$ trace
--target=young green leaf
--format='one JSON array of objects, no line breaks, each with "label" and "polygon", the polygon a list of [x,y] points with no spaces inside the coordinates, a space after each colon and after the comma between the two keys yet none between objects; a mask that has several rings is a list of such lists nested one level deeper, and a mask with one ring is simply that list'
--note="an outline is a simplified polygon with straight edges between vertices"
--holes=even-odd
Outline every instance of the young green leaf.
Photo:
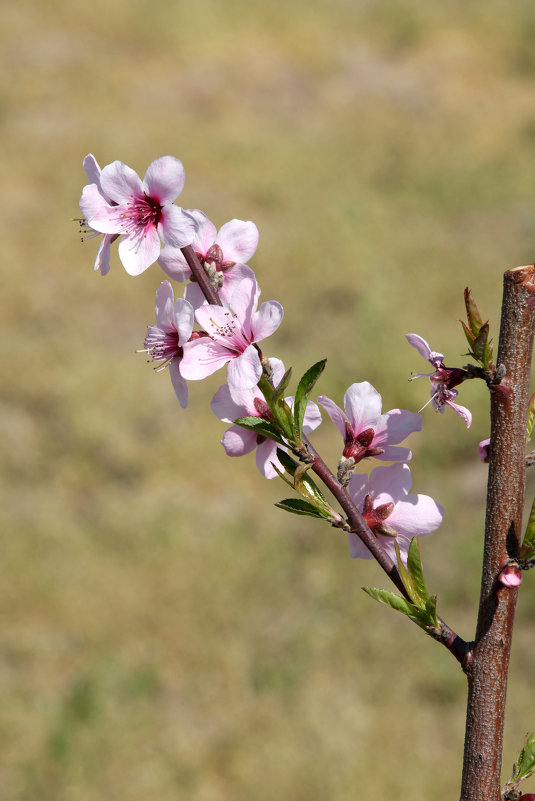
[{"label": "young green leaf", "polygon": [[294,499],[286,499],[276,503],[275,506],[282,509],[295,514],[309,516],[320,519],[329,519],[330,516],[324,514],[313,504],[301,498],[296,498]]},{"label": "young green leaf", "polygon": [[476,338],[479,333],[480,329],[483,324],[483,321],[476,304],[471,291],[469,287],[466,287],[464,291],[465,308],[466,308],[469,329]]},{"label": "young green leaf", "polygon": [[[411,577],[413,587],[418,600],[418,606],[424,606],[429,597],[424,578],[419,550],[418,537],[413,537],[410,544],[408,552],[407,565],[408,572]],[[416,597],[411,596],[415,602],[416,602]]]},{"label": "young green leaf", "polygon": [[520,552],[520,559],[524,561],[532,560],[535,556],[535,499],[534,499],[525,532]]},{"label": "young green leaf", "polygon": [[278,443],[283,445],[285,444],[277,428],[272,423],[261,418],[250,416],[242,417],[234,421],[235,424],[253,432],[260,436],[263,436]]},{"label": "young green leaf", "polygon": [[369,587],[363,587],[363,589],[369,596],[386,605],[404,614],[413,620],[416,611],[414,606],[407,600],[390,591]]},{"label": "young green leaf", "polygon": [[528,408],[527,431],[527,440],[528,442],[531,438],[535,424],[535,393],[533,393],[529,399]]},{"label": "young green leaf", "polygon": [[283,397],[283,395],[289,383],[291,377],[292,369],[291,366],[284,374],[279,384],[273,389],[272,399],[274,402]]},{"label": "young green leaf", "polygon": [[277,448],[277,456],[280,462],[286,470],[293,476],[296,470],[299,465],[286,451],[281,448]]},{"label": "young green leaf", "polygon": [[526,738],[525,744],[520,753],[515,765],[515,768],[512,779],[515,782],[519,782],[527,778],[535,772],[535,732],[531,732]]},{"label": "young green leaf", "polygon": [[294,437],[299,443],[302,439],[302,429],[305,412],[309,396],[315,384],[325,367],[326,363],[326,358],[315,364],[304,374],[299,382],[295,395],[294,408]]}]

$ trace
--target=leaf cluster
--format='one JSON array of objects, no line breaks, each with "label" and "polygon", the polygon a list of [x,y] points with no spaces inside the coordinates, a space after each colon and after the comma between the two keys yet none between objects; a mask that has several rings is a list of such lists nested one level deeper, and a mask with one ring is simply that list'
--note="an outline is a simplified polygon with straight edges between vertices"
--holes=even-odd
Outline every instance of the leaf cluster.
[{"label": "leaf cluster", "polygon": [[379,601],[404,614],[429,634],[436,638],[441,629],[441,625],[436,613],[437,597],[429,595],[424,578],[417,537],[411,540],[408,553],[407,566],[402,561],[399,547],[396,542],[397,566],[408,598],[402,597],[390,591],[367,587],[363,588],[367,594]]},{"label": "leaf cluster", "polygon": [[470,289],[467,286],[464,291],[464,297],[467,316],[467,323],[460,321],[464,331],[469,347],[468,355],[481,365],[486,372],[490,372],[494,367],[492,360],[493,356],[493,350],[492,341],[489,337],[489,323],[483,321]]}]

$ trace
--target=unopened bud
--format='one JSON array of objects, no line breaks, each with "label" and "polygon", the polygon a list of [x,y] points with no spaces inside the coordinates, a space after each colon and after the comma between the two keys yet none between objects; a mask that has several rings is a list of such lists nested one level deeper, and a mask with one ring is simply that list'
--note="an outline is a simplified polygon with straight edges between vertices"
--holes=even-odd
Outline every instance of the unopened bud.
[{"label": "unopened bud", "polygon": [[502,569],[498,576],[498,581],[504,585],[505,587],[512,588],[518,587],[522,581],[522,572],[517,562],[510,562]]}]

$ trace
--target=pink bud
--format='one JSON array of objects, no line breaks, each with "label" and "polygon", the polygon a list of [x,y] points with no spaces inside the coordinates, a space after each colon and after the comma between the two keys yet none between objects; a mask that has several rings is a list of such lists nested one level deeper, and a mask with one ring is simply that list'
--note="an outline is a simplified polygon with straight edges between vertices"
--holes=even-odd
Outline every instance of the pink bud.
[{"label": "pink bud", "polygon": [[479,443],[478,448],[479,457],[482,462],[487,463],[489,462],[490,444],[490,438],[484,440]]},{"label": "pink bud", "polygon": [[512,588],[519,586],[522,581],[522,574],[520,568],[517,563],[509,563],[503,568],[498,576],[498,579],[505,587]]}]

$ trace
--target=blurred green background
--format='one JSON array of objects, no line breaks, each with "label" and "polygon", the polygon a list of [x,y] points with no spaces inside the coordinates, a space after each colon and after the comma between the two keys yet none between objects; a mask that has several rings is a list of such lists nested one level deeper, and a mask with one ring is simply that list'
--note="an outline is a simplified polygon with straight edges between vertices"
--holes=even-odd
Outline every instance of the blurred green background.
[{"label": "blurred green background", "polygon": [[[285,305],[285,321],[265,350],[301,372],[320,357],[329,359],[319,390],[340,401],[348,384],[368,379],[382,392],[385,410],[398,406],[416,411],[428,397],[428,383],[406,380],[425,363],[404,341],[405,332],[419,332],[453,364],[463,364],[462,291],[469,283],[497,338],[502,270],[535,260],[535,6],[529,1],[320,0],[96,1],[89,6],[60,0],[25,0],[2,5],[0,75],[3,377],[1,382],[2,482],[0,784],[4,801],[172,801],[346,801],[367,797],[457,799],[466,700],[463,676],[450,656],[412,625],[364,596],[361,585],[389,586],[372,563],[350,560],[344,537],[318,523],[285,515],[272,504],[287,493],[281,483],[262,479],[251,458],[229,461],[218,441],[224,429],[208,406],[224,375],[190,385],[190,409],[180,410],[169,382],[135,354],[153,317],[153,293],[164,276],[156,265],[136,280],[125,274],[115,252],[108,277],[92,273],[96,241],[80,245],[77,223],[84,154],[92,151],[102,166],[118,157],[142,174],[151,160],[166,153],[180,157],[188,174],[180,204],[203,209],[218,226],[233,217],[255,220],[260,230],[260,246],[252,263],[266,298]],[[476,443],[488,434],[488,403],[481,386],[464,385],[459,399],[475,413],[469,432],[455,414],[424,411],[424,433],[412,438],[414,490],[432,495],[447,507],[442,529],[422,542],[424,564],[442,616],[467,639],[473,634],[478,591],[486,469],[477,459]],[[534,593],[530,574],[521,595],[512,662],[504,764],[505,779],[525,732],[535,727],[532,704]],[[338,434],[327,419],[313,440],[334,465],[339,454]]]}]

